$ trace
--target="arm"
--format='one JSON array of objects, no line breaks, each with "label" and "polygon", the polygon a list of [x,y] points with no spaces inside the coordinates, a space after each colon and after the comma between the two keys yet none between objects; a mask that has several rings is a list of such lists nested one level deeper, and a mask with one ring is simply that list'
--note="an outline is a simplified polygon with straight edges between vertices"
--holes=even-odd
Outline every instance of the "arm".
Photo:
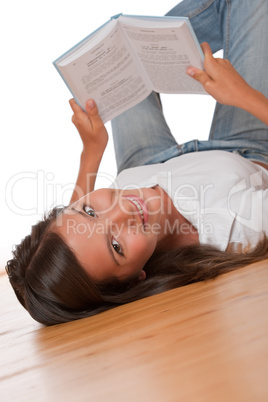
[{"label": "arm", "polygon": [[268,125],[268,99],[260,92],[251,87],[238,73],[228,60],[214,58],[212,52],[208,43],[202,43],[202,47],[205,57],[204,65],[205,71],[203,71],[194,67],[189,67],[187,70],[187,74],[191,76],[202,84],[205,90],[211,95],[220,103],[227,105],[235,106],[243,109],[250,113]]},{"label": "arm", "polygon": [[70,105],[74,113],[72,117],[72,121],[77,129],[83,144],[83,147],[80,159],[80,166],[75,188],[70,201],[71,204],[76,201],[84,195],[94,190],[95,181],[99,166],[108,141],[108,133],[98,113],[97,106],[93,100],[89,100],[86,105],[86,113],[79,107],[73,99],[70,100]]}]

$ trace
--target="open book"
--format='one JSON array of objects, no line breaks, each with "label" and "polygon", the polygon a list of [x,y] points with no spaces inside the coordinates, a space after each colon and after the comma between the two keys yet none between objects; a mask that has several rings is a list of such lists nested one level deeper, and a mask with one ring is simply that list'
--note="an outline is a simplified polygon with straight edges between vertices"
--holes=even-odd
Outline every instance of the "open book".
[{"label": "open book", "polygon": [[143,100],[153,91],[161,93],[189,93],[202,94],[206,93],[201,85],[186,74],[186,68],[190,65],[203,69],[203,54],[188,18],[182,17],[156,17],[134,16],[120,14],[112,17],[109,21],[53,62],[78,104],[84,109],[87,100],[91,98],[95,100],[104,123],[112,119]]}]

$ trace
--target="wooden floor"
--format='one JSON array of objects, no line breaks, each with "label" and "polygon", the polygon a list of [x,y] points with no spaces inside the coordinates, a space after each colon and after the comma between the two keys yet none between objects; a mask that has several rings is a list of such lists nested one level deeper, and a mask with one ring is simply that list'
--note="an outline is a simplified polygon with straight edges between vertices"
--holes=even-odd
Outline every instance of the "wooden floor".
[{"label": "wooden floor", "polygon": [[34,322],[17,302],[5,275],[0,276],[1,307],[0,402],[33,401],[37,402],[48,401],[137,402],[149,401],[158,402],[180,401],[225,402],[245,402],[268,401],[268,260],[223,276],[212,282],[192,285],[120,307],[95,317],[53,327],[46,327]]}]

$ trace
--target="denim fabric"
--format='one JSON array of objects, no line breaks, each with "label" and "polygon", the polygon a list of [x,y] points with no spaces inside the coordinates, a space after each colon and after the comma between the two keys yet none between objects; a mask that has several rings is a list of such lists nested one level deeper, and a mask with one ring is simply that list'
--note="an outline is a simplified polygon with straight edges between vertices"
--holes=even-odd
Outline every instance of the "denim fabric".
[{"label": "denim fabric", "polygon": [[264,153],[263,146],[261,143],[248,141],[242,141],[236,140],[232,141],[216,140],[201,141],[197,140],[193,140],[178,146],[178,155],[180,155],[192,152],[197,152],[213,150],[223,150],[237,154],[247,159],[254,161],[265,162],[268,166],[268,152]]},{"label": "denim fabric", "polygon": [[178,156],[177,142],[171,133],[163,115],[160,101],[157,94],[151,92],[150,96],[136,106],[128,110],[113,120],[112,125],[115,153],[118,168],[118,172],[126,168],[165,161],[175,156]]},{"label": "denim fabric", "polygon": [[[162,162],[179,155],[183,153],[217,149],[239,153],[243,157],[268,164],[268,127],[263,123],[248,113],[238,108],[222,105],[217,103],[210,132],[208,141],[202,141],[194,140],[178,146],[165,121],[158,95],[153,93],[138,105],[113,120],[112,125],[117,163],[119,172],[123,169],[140,165]],[[166,14],[170,16],[187,16],[190,20],[200,43],[205,41],[209,43],[214,53],[223,48],[225,58],[228,58],[237,70],[245,79],[248,83],[268,97],[268,82],[265,71],[268,64],[268,26],[267,22],[268,10],[268,0],[184,0]]]}]

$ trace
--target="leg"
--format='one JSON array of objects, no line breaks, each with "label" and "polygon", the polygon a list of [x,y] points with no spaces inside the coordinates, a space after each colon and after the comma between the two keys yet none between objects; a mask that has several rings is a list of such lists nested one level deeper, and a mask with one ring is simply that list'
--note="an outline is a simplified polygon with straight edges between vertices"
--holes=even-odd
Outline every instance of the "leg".
[{"label": "leg", "polygon": [[165,15],[170,16],[181,16],[188,17],[193,27],[197,37],[200,43],[205,42],[209,43],[213,52],[214,53],[219,50],[223,48],[223,36],[221,24],[220,17],[217,6],[218,0],[184,0],[178,4]]},{"label": "leg", "polygon": [[142,165],[162,162],[170,158],[178,155],[177,143],[171,133],[163,115],[161,104],[158,94],[153,92],[149,97],[136,106],[128,110],[116,118],[112,122],[112,127],[118,172],[126,168]]},{"label": "leg", "polygon": [[[240,0],[183,0],[166,15],[186,16],[190,19],[200,43],[208,41],[214,53],[219,49],[224,49],[224,57],[229,58],[233,65],[248,83],[268,96],[268,82],[265,76],[265,67],[268,63],[268,25],[265,18],[268,14],[268,0],[244,0],[242,5]],[[116,154],[119,171],[125,168],[145,164],[161,162],[177,155],[177,144],[165,122],[158,99],[153,93],[150,97],[134,108],[115,119],[112,123]],[[246,112],[237,108],[217,104],[211,128],[210,140],[199,145],[196,141],[180,148],[179,154],[196,150],[219,149],[234,150],[251,159],[260,160],[259,156],[261,152],[267,157],[268,153],[268,127]]]},{"label": "leg", "polygon": [[[268,9],[268,4],[267,0],[256,0],[253,2],[249,0],[244,0],[243,5],[239,4],[239,0],[233,0],[229,7],[230,9],[226,17],[225,30],[226,41],[225,50],[225,57],[229,59],[236,69],[245,79],[251,86],[260,91],[267,97],[268,95],[268,84],[265,71],[265,67],[268,62],[268,27],[267,23]],[[210,134],[210,139],[221,139],[224,135],[224,139],[234,141],[251,141],[262,145],[268,155],[268,127],[263,123],[248,113],[240,109],[217,104]]]},{"label": "leg", "polygon": [[[167,15],[187,16],[190,20],[200,42],[206,41],[210,43],[213,52],[223,48],[225,58],[228,58],[237,70],[245,79],[248,83],[268,97],[268,82],[266,78],[265,67],[268,63],[268,26],[267,22],[268,10],[268,0],[245,0],[241,3],[241,0],[185,0],[172,9]],[[217,104],[211,128],[210,139],[236,142],[240,142],[242,149],[252,141],[252,146],[256,144],[268,154],[268,127],[257,119],[241,109]]]},{"label": "leg", "polygon": [[[177,144],[168,127],[164,118],[158,96],[154,93],[138,105],[122,114],[112,121],[112,127],[118,172],[126,168],[152,163],[162,162],[170,158],[178,155]],[[197,29],[200,20],[203,16],[203,20],[198,36],[201,41],[208,40],[215,51],[222,47],[222,36],[220,32],[216,34],[218,27],[215,21],[214,1],[205,1],[200,6],[200,0],[187,0],[182,2],[167,15],[189,16],[198,16],[195,24]],[[199,12],[199,10],[209,10],[205,14]],[[214,37],[217,37],[213,47],[212,42]],[[207,7],[207,3],[211,3],[213,8]],[[202,33],[202,28],[206,28],[206,33]],[[211,23],[206,24],[209,18]],[[213,29],[213,35],[210,34]]]},{"label": "leg", "polygon": [[[126,168],[152,163],[162,162],[170,158],[178,155],[177,144],[166,123],[163,114],[159,98],[156,94],[152,93],[148,98],[133,108],[120,115],[112,121],[112,127],[116,160],[117,162],[118,172]],[[188,16],[189,12],[193,17],[198,9],[202,10],[207,9],[208,0],[204,1],[204,5],[200,5],[200,0],[187,0],[182,2],[167,15]],[[215,34],[217,26],[215,23],[215,13],[213,9],[209,8],[210,18],[210,24],[207,25],[208,16],[198,12],[198,20],[203,16],[203,22],[199,37],[203,42],[211,30],[212,25],[214,34]],[[215,51],[221,48],[222,44],[221,35],[219,32],[213,50]],[[202,29],[207,26],[206,32],[202,37]],[[209,41],[212,46],[212,36]],[[196,21],[196,26],[198,26],[198,21]],[[214,3],[213,0],[208,3]]]}]

